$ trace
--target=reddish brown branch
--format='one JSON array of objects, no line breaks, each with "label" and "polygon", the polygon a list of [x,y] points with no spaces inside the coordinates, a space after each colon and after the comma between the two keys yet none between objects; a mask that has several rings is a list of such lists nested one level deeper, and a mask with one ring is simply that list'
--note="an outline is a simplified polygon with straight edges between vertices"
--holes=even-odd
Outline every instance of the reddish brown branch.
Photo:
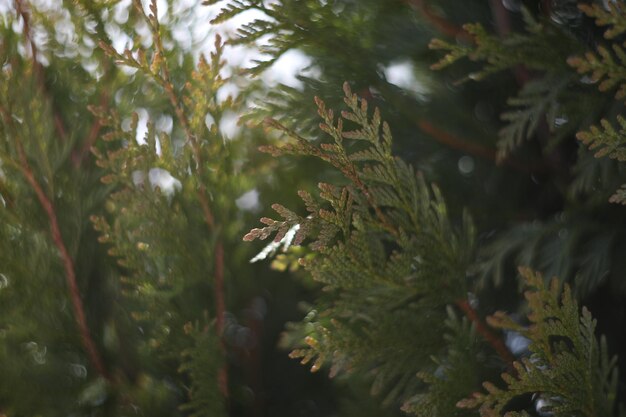
[{"label": "reddish brown branch", "polygon": [[449,147],[466,153],[478,157],[494,162],[496,161],[496,151],[495,149],[471,142],[453,135],[440,129],[427,120],[418,120],[417,124],[421,130],[441,143]]},{"label": "reddish brown branch", "polygon": [[510,16],[508,12],[503,5],[501,0],[490,0],[489,2],[495,24],[496,29],[500,37],[505,37],[511,33],[511,23]]},{"label": "reddish brown branch", "polygon": [[72,160],[74,167],[78,168],[81,166],[84,159],[86,155],[88,155],[90,149],[94,146],[99,134],[100,130],[102,126],[99,120],[95,120],[90,129],[87,138],[84,142],[82,147],[74,152],[72,155]]},{"label": "reddish brown branch", "polygon": [[35,44],[32,39],[30,27],[30,18],[26,8],[22,2],[22,0],[15,0],[15,7],[17,12],[21,17],[23,21],[23,31],[28,43],[30,47],[34,69],[36,73],[39,82],[42,87],[44,83],[42,68],[40,64],[37,60],[37,49]]},{"label": "reddish brown branch", "polygon": [[16,146],[20,161],[20,167],[22,173],[35,192],[40,203],[47,215],[50,225],[50,229],[53,241],[58,250],[62,260],[70,293],[70,297],[72,302],[76,323],[80,331],[81,341],[86,352],[92,364],[98,373],[107,380],[111,380],[93,340],[88,326],[81,297],[76,278],[73,261],[66,247],[62,237],[53,203],[47,196],[36,179],[30,166],[23,148],[20,142],[16,140]]},{"label": "reddish brown branch", "polygon": [[[90,129],[87,137],[83,143],[82,147],[74,151],[72,155],[72,160],[74,167],[79,168],[81,165],[84,159],[89,153],[91,149],[95,144],[100,132],[102,125],[99,119],[97,117]],[[108,100],[108,94],[102,93],[100,101],[100,106],[105,106]]]},{"label": "reddish brown branch", "polygon": [[423,119],[417,121],[417,125],[422,131],[435,139],[439,142],[451,148],[468,154],[477,157],[490,161],[497,164],[502,164],[522,173],[530,173],[543,170],[546,168],[536,164],[524,164],[511,159],[507,159],[500,161],[497,158],[495,149],[469,141],[442,130],[428,121]]},{"label": "reddish brown branch", "polygon": [[436,30],[445,35],[452,38],[462,35],[467,35],[465,31],[460,27],[448,21],[434,12],[428,6],[424,0],[408,0],[408,3],[420,12],[423,18],[431,24]]},{"label": "reddish brown branch", "polygon": [[[225,307],[224,292],[224,249],[221,241],[217,241],[215,248],[215,288],[216,320],[216,328],[218,335],[223,336],[224,330]],[[220,370],[218,376],[218,382],[221,393],[226,397],[228,397],[228,373],[226,363]],[[222,339],[221,345],[223,352],[225,349]]]},{"label": "reddish brown branch", "polygon": [[461,300],[457,300],[455,304],[462,310],[465,315],[474,325],[479,334],[489,343],[504,362],[510,366],[516,359],[506,346],[500,337],[493,333],[483,322],[476,311],[465,298]]}]

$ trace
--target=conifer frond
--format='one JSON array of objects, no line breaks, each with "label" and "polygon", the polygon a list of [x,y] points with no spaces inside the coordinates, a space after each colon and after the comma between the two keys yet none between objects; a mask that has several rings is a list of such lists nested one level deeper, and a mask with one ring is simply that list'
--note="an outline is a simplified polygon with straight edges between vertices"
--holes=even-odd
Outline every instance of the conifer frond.
[{"label": "conifer frond", "polygon": [[577,216],[561,214],[551,221],[523,223],[496,237],[480,251],[478,269],[480,275],[479,282],[482,287],[492,281],[496,286],[501,286],[511,279],[509,272],[510,265],[528,265],[551,276],[558,276],[573,287],[577,297],[587,297],[608,281],[615,285],[621,281],[620,275],[610,272],[610,264],[615,261],[613,254],[616,236],[614,228],[601,228],[596,222],[587,220]]},{"label": "conifer frond", "polygon": [[580,4],[579,7],[588,17],[595,18],[596,26],[612,26],[606,30],[603,36],[607,39],[614,39],[626,31],[626,9],[623,3],[617,1],[615,2],[607,2],[601,6],[597,4]]},{"label": "conifer frond", "polygon": [[219,346],[219,341],[213,332],[200,329],[188,322],[185,327],[188,338],[192,339],[190,346],[182,352],[183,360],[179,368],[179,372],[187,374],[190,380],[188,392],[189,401],[179,407],[181,411],[187,412],[190,417],[215,417],[226,416],[224,402],[218,383],[218,377],[220,360],[215,360],[222,355]]},{"label": "conifer frond", "polygon": [[609,202],[625,205],[626,205],[626,184],[624,184],[610,197]]},{"label": "conifer frond", "polygon": [[463,58],[484,63],[482,70],[471,73],[464,79],[481,80],[489,75],[521,64],[528,69],[547,71],[559,71],[565,67],[565,60],[573,51],[575,47],[569,36],[550,23],[537,21],[523,8],[526,27],[526,33],[514,33],[503,39],[496,35],[492,35],[480,24],[467,24],[462,27],[472,38],[475,45],[454,44],[435,38],[429,45],[430,49],[447,51],[446,55],[430,67],[438,70],[446,67]]},{"label": "conifer frond", "polygon": [[626,97],[626,52],[620,44],[613,43],[610,48],[600,45],[597,48],[597,52],[588,52],[581,56],[570,57],[567,62],[581,74],[585,74],[589,76],[591,82],[599,82],[598,89],[603,92],[609,91],[617,87],[615,95],[616,99],[622,99]]},{"label": "conifer frond", "polygon": [[449,307],[446,322],[446,339],[448,343],[445,354],[433,357],[435,369],[431,371],[420,371],[417,376],[429,386],[426,391],[408,399],[402,407],[402,411],[421,417],[465,416],[471,415],[471,411],[456,407],[456,402],[462,399],[460,393],[472,391],[480,382],[480,375],[485,364],[480,360],[481,342],[474,329],[466,318],[460,319]]},{"label": "conifer frond", "polygon": [[[237,140],[227,141],[219,127],[228,112],[237,112],[242,101],[237,95],[218,100],[218,93],[228,80],[221,75],[225,64],[222,58],[224,44],[218,35],[211,55],[200,57],[195,66],[186,68],[175,77],[170,72],[175,65],[164,47],[155,1],[151,1],[149,14],[145,14],[140,2],[135,3],[136,12],[149,24],[154,43],[149,49],[140,44],[120,54],[106,44],[100,45],[118,64],[138,68],[137,75],[153,85],[163,101],[165,110],[153,110],[149,113],[144,138],[138,138],[139,118],[135,112],[127,129],[123,116],[114,111],[93,110],[106,130],[105,142],[93,149],[98,164],[107,173],[101,180],[116,189],[107,202],[108,214],[91,218],[100,234],[100,241],[110,247],[109,252],[125,270],[126,276],[122,282],[124,294],[135,308],[131,316],[140,323],[155,350],[182,362],[181,368],[190,378],[190,402],[182,408],[195,416],[224,415],[222,396],[228,392],[223,354],[216,354],[225,346],[220,342],[224,329],[225,305],[223,291],[224,267],[224,233],[216,221],[217,217],[226,225],[246,181],[233,181],[233,160],[241,157]],[[197,321],[206,311],[215,311],[215,326],[192,332],[185,323]],[[184,330],[193,336],[193,345],[185,351],[176,342]],[[157,118],[170,118],[172,126],[169,131],[157,129]],[[212,198],[210,190],[219,190],[219,198]]]},{"label": "conifer frond", "polygon": [[[327,289],[323,313],[308,318],[310,332],[303,345],[291,354],[306,363],[312,362],[315,371],[328,362],[332,376],[340,371],[369,372],[373,375],[373,391],[383,393],[388,400],[405,399],[423,384],[413,375],[429,364],[429,356],[443,345],[442,333],[426,329],[445,319],[445,305],[466,296],[465,269],[472,256],[473,228],[468,217],[464,217],[463,230],[452,227],[440,190],[428,185],[409,165],[392,155],[392,138],[389,126],[382,121],[378,109],[370,112],[366,101],[358,97],[344,84],[346,110],[338,116],[319,99],[315,99],[321,119],[320,129],[332,140],[320,144],[307,140],[274,120],[268,120],[269,124],[287,135],[292,142],[265,149],[275,155],[286,154],[313,156],[328,163],[341,173],[347,182],[343,187],[320,183],[318,198],[300,191],[308,213],[305,218],[277,204],[274,208],[284,220],[261,219],[266,227],[252,230],[243,239],[250,240],[273,236],[279,241],[290,227],[300,224],[293,243],[309,241],[308,248],[320,256],[301,261],[315,280]],[[428,314],[430,320],[408,320]],[[396,324],[401,322],[411,326],[411,331]]]},{"label": "conifer frond", "polygon": [[[606,119],[600,120],[600,127],[596,126],[591,126],[588,131],[582,131],[577,134],[577,138],[583,142],[591,151],[595,151],[594,156],[597,158],[607,157],[622,162],[626,161],[626,119],[620,115],[616,117],[619,128],[617,129]],[[615,203],[624,204],[623,193],[623,186],[613,194],[609,199],[610,202]]]},{"label": "conifer frond", "polygon": [[520,145],[523,141],[531,138],[535,133],[539,125],[544,118],[550,126],[554,126],[560,107],[559,96],[569,82],[568,78],[549,76],[526,83],[517,97],[509,98],[506,102],[511,108],[500,116],[508,124],[499,132],[498,151],[497,157],[501,160]]},{"label": "conifer frond", "polygon": [[595,151],[594,157],[599,158],[607,156],[612,159],[615,159],[622,162],[626,160],[626,119],[618,114],[617,119],[619,129],[616,130],[608,120],[604,119],[600,121],[600,127],[596,126],[591,126],[588,132],[582,131],[577,134],[577,138],[585,144],[590,150]]},{"label": "conifer frond", "polygon": [[[272,2],[269,6],[265,6],[262,0],[228,0],[217,15],[211,22],[215,24],[224,22],[250,10],[257,10],[263,12],[265,16],[254,20],[238,28],[236,37],[229,39],[228,43],[232,45],[251,44],[269,33],[273,36],[258,48],[268,59],[254,60],[254,65],[245,71],[253,75],[258,75],[277,61],[287,51],[298,46],[300,39],[297,28],[290,24],[288,15],[282,9],[294,10],[282,1]],[[304,6],[298,4],[298,9]],[[214,4],[219,3],[215,0]]]},{"label": "conifer frond", "polygon": [[[598,86],[599,90],[604,92],[618,87],[614,97],[621,99],[626,98],[626,52],[620,43],[613,41],[609,47],[598,44],[595,52],[590,51],[581,56],[570,57],[567,62],[581,74],[587,74],[593,82],[600,82]],[[626,31],[626,12],[623,4],[619,2],[609,2],[603,7],[595,4],[591,5],[581,4],[580,9],[590,17],[595,19],[597,26],[611,26],[604,32],[604,37],[609,40],[614,39]]]},{"label": "conifer frond", "polygon": [[546,399],[539,411],[552,413],[556,416],[579,415],[591,417],[612,415],[617,386],[616,358],[609,358],[604,339],[596,340],[594,332],[596,322],[585,307],[580,315],[578,306],[566,284],[561,292],[558,280],[552,279],[549,289],[545,287],[543,277],[527,268],[521,268],[520,272],[528,289],[525,294],[529,307],[530,326],[526,328],[516,323],[504,313],[498,312],[488,320],[492,326],[519,332],[530,340],[531,356],[514,363],[515,371],[502,374],[506,387],[500,388],[489,382],[482,384],[488,393],[476,393],[471,397],[459,402],[458,406],[464,408],[478,408],[483,417],[501,415],[510,402],[521,395],[539,393]]},{"label": "conifer frond", "polygon": [[[211,24],[217,24],[222,23],[226,21],[239,14],[252,9],[255,7],[254,1],[248,1],[232,0],[227,3],[219,12],[217,16],[211,20]],[[219,1],[213,1],[209,2],[205,2],[204,5],[211,5],[219,3]]]}]

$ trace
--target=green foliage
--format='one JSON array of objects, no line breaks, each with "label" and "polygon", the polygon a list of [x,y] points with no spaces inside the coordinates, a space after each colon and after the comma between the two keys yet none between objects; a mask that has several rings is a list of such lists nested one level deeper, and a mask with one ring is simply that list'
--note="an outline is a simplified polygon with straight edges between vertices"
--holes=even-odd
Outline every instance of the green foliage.
[{"label": "green foliage", "polygon": [[[258,75],[268,68],[278,60],[282,54],[298,46],[302,37],[302,32],[306,28],[299,28],[286,18],[289,14],[282,10],[288,7],[292,12],[296,12],[302,16],[307,16],[310,12],[321,13],[320,18],[328,17],[332,10],[330,4],[322,5],[317,2],[309,2],[306,7],[292,5],[281,1],[277,2],[272,2],[269,6],[265,6],[263,0],[237,0],[232,2],[227,2],[216,17],[210,22],[214,24],[221,23],[250,10],[257,10],[263,12],[266,17],[257,19],[243,25],[237,30],[237,37],[228,41],[231,45],[239,45],[252,43],[267,35],[272,35],[266,43],[259,47],[259,51],[268,56],[268,60],[254,60],[254,66],[247,71],[251,74]],[[221,1],[213,1],[212,4],[219,3]],[[298,8],[302,11],[297,12]]]},{"label": "green foliage", "polygon": [[215,359],[222,355],[218,339],[213,332],[202,329],[197,329],[189,323],[186,327],[187,332],[195,342],[181,354],[185,359],[180,366],[179,371],[189,374],[191,382],[189,392],[189,402],[180,406],[181,410],[190,412],[189,417],[203,417],[225,415],[227,414],[215,405],[223,402],[223,394],[218,383],[220,370],[220,361]]},{"label": "green foliage", "polygon": [[[626,53],[619,43],[613,42],[610,48],[601,45],[597,45],[597,52],[588,52],[583,56],[572,57],[568,61],[580,74],[589,74],[592,82],[600,82],[598,88],[602,91],[608,91],[618,87],[615,97],[622,100],[626,95],[626,71],[624,67],[626,63]],[[603,33],[606,39],[614,39],[626,30],[626,17],[623,4],[616,2],[607,5],[606,9],[596,5],[581,5],[580,8],[590,17],[595,18],[597,26],[612,26]]]},{"label": "green foliage", "polygon": [[544,271],[546,275],[557,276],[572,286],[577,297],[587,297],[608,281],[617,289],[622,290],[621,279],[610,271],[610,266],[618,261],[611,249],[622,236],[613,228],[601,225],[595,220],[586,218],[580,215],[563,215],[542,223],[522,223],[511,229],[497,240],[481,248],[481,262],[478,268],[480,272],[479,281],[481,286],[488,286],[491,280],[498,286],[505,285],[507,278],[507,265],[531,265]]},{"label": "green foliage", "polygon": [[[70,294],[72,283],[85,293],[110,272],[108,265],[98,265],[99,250],[91,237],[88,217],[103,201],[103,190],[96,187],[98,175],[87,170],[81,177],[73,174],[81,158],[82,139],[88,136],[91,120],[83,110],[70,133],[63,128],[65,122],[59,110],[65,99],[47,93],[42,64],[18,52],[20,46],[31,47],[11,27],[16,18],[8,17],[0,22],[0,60],[3,64],[0,76],[0,263],[1,290],[0,295],[0,360],[3,364],[0,385],[0,402],[4,413],[21,415],[66,415],[92,409],[93,403],[79,401],[91,385],[103,386],[102,377],[90,362],[90,355],[86,352]],[[73,80],[60,78],[54,87],[68,91],[84,91],[81,100],[88,102],[97,98],[102,92],[89,73],[79,66],[74,71]],[[110,316],[108,311],[95,303],[85,310],[90,317],[99,315],[89,323],[98,330]],[[42,18],[44,25],[53,25],[58,16],[55,11]],[[66,273],[68,260],[84,260],[73,263],[72,268],[78,278],[73,280]],[[98,406],[111,394],[105,389],[99,391]],[[104,299],[108,297],[109,289],[105,284],[98,287]],[[57,40],[52,40],[49,45],[51,50],[65,46]],[[35,49],[39,59],[49,51]],[[64,212],[67,216],[54,216],[54,209]],[[71,244],[59,245],[59,239],[71,240]],[[58,71],[63,72],[66,67],[60,63]]]},{"label": "green foliage", "polygon": [[[567,61],[582,74],[589,74],[591,81],[598,84],[599,90],[604,92],[612,90],[617,86],[616,99],[623,99],[626,94],[625,73],[626,55],[622,46],[616,42],[612,42],[610,49],[602,45],[597,45],[597,52],[588,52],[583,56],[572,57]],[[622,162],[626,159],[622,151],[625,121],[621,115],[617,115],[617,121],[621,129],[616,130],[607,119],[600,120],[600,126],[591,126],[588,131],[579,132],[576,137],[596,153],[593,155],[597,158],[607,156]],[[604,33],[604,37],[610,41],[620,36],[626,29],[626,17],[623,4],[619,3],[611,3],[606,8],[602,8],[597,5],[581,5],[580,8],[590,17],[595,18],[596,24],[600,26],[610,26]],[[624,204],[623,193],[619,190],[610,197],[609,202]]]},{"label": "green foliage", "polygon": [[446,321],[447,331],[445,337],[447,344],[445,355],[432,358],[437,366],[436,371],[421,371],[416,375],[428,385],[428,390],[408,399],[402,408],[405,412],[420,416],[459,416],[470,415],[469,411],[456,407],[456,401],[461,400],[460,393],[469,392],[480,382],[480,376],[485,365],[484,357],[481,353],[482,343],[475,331],[466,318],[459,319],[450,307]]},{"label": "green foliage", "polygon": [[[583,308],[581,316],[576,302],[566,284],[561,294],[559,282],[553,279],[548,290],[545,286],[542,276],[523,267],[520,272],[528,288],[525,294],[529,308],[528,318],[531,325],[524,327],[502,312],[497,313],[488,320],[492,326],[518,332],[530,340],[530,356],[514,363],[514,370],[501,375],[507,386],[502,389],[491,383],[484,383],[487,394],[476,393],[473,397],[459,402],[460,407],[474,408],[478,407],[482,416],[500,415],[513,399],[525,394],[541,393],[545,401],[538,404],[538,411],[552,413],[556,416],[577,415],[588,416],[611,415],[614,409],[617,385],[616,357],[609,358],[605,340],[597,341],[594,334],[596,323],[587,309]],[[510,411],[507,415],[523,416],[527,413]]]},{"label": "green foliage", "polygon": [[[225,415],[225,368],[224,305],[218,307],[229,265],[245,265],[239,252],[229,244],[240,232],[243,216],[234,201],[254,184],[240,171],[241,160],[247,158],[247,145],[223,136],[219,126],[242,105],[242,99],[217,95],[230,79],[224,77],[223,45],[218,36],[214,53],[193,65],[192,51],[182,49],[171,37],[176,17],[166,14],[165,23],[158,21],[155,1],[146,13],[138,0],[129,14],[121,5],[76,1],[48,13],[45,6],[16,2],[17,11],[1,19],[0,136],[0,310],[0,359],[4,365],[0,383],[0,415],[125,415],[139,412],[149,415]],[[112,44],[127,35],[129,50],[119,54]],[[29,37],[45,33],[49,42],[38,44]],[[215,289],[218,274],[222,279],[220,291]],[[119,71],[109,57],[124,67]],[[216,321],[221,308],[221,329]]]},{"label": "green foliage", "polygon": [[611,2],[601,7],[597,4],[593,4],[589,5],[585,4],[580,4],[578,7],[588,16],[595,19],[596,26],[612,26],[604,32],[604,37],[607,39],[614,39],[626,31],[626,26],[624,16],[624,5],[619,2]]},{"label": "green foliage", "polygon": [[592,126],[588,132],[579,132],[576,137],[596,153],[593,155],[597,158],[608,156],[609,158],[616,159],[621,162],[626,161],[626,153],[624,149],[624,143],[626,140],[624,136],[626,132],[626,121],[622,116],[618,116],[617,121],[620,127],[619,131],[616,131],[609,121],[603,119],[600,123],[602,127]]},{"label": "green foliage", "polygon": [[[600,127],[596,126],[591,126],[588,131],[582,131],[577,133],[577,138],[585,144],[591,151],[595,151],[594,156],[596,158],[607,157],[622,162],[626,161],[626,154],[624,151],[626,120],[618,114],[617,119],[620,129],[616,130],[608,120],[604,119],[600,120]],[[624,199],[621,190],[617,190],[609,199],[610,202],[624,204]]]},{"label": "green foliage", "polygon": [[523,141],[531,139],[535,134],[540,124],[544,119],[549,126],[557,126],[561,108],[559,96],[567,86],[570,80],[555,76],[548,76],[542,79],[530,81],[521,89],[519,96],[510,98],[506,102],[511,108],[501,115],[502,120],[508,123],[499,133],[500,139],[497,144],[498,150],[498,157],[501,161],[506,158],[510,152],[519,147]]},{"label": "green foliage", "polygon": [[[440,61],[430,67],[438,70],[446,67],[463,58],[483,63],[481,70],[468,74],[467,79],[482,80],[488,76],[506,69],[513,69],[519,82],[524,81],[522,87],[517,95],[507,100],[508,108],[500,115],[505,125],[499,132],[496,157],[501,162],[505,159],[524,142],[533,139],[545,122],[551,132],[558,132],[545,147],[545,153],[552,152],[559,141],[576,126],[567,120],[581,111],[566,103],[574,100],[563,95],[570,93],[568,87],[574,79],[565,62],[570,54],[576,53],[579,47],[574,41],[572,34],[552,22],[538,20],[524,7],[522,11],[526,33],[522,34],[515,32],[503,38],[489,34],[481,24],[470,24],[463,26],[474,43],[456,45],[437,39],[433,40],[430,45],[431,49],[449,51]],[[529,70],[540,71],[545,75],[526,81]]]},{"label": "green foliage", "polygon": [[[347,110],[339,118],[318,99],[318,112],[323,121],[319,126],[334,142],[317,145],[272,120],[267,122],[283,132],[294,141],[264,149],[274,155],[291,154],[313,156],[323,160],[342,173],[347,183],[340,187],[321,183],[319,197],[327,203],[321,206],[308,192],[299,192],[308,211],[308,216],[300,216],[278,204],[272,206],[284,220],[261,219],[266,227],[249,231],[244,240],[264,239],[274,234],[276,242],[281,240],[290,228],[299,225],[292,244],[298,245],[308,238],[310,250],[320,254],[304,264],[315,280],[323,284],[329,295],[320,318],[313,314],[309,319],[310,334],[306,338],[306,346],[293,352],[292,357],[302,358],[303,363],[313,362],[312,370],[318,370],[326,361],[332,365],[331,376],[343,371],[370,369],[374,376],[373,392],[385,392],[388,402],[405,397],[421,385],[412,375],[429,364],[429,357],[446,343],[439,332],[432,330],[433,322],[444,321],[445,305],[465,296],[467,286],[464,271],[473,256],[473,227],[467,216],[460,232],[449,222],[445,204],[437,188],[430,189],[411,167],[391,154],[391,130],[381,119],[377,108],[369,117],[367,102],[353,94],[346,83],[344,87]],[[412,327],[407,329],[393,324],[400,321]],[[408,320],[412,317],[428,317],[428,320]]]},{"label": "green foliage", "polygon": [[[217,92],[229,80],[220,76],[225,64],[222,59],[223,45],[218,36],[209,60],[201,56],[196,68],[187,75],[182,90],[174,84],[160,35],[160,24],[157,18],[156,2],[151,2],[149,15],[144,15],[153,37],[154,50],[145,50],[142,46],[118,54],[111,46],[101,45],[119,64],[138,69],[161,88],[171,106],[170,111],[176,119],[173,134],[163,131],[157,132],[154,121],[148,121],[143,144],[137,138],[138,115],[134,113],[128,130],[124,129],[123,122],[116,112],[106,114],[96,109],[102,124],[110,130],[104,138],[108,142],[106,153],[94,148],[98,164],[108,174],[101,180],[116,189],[107,202],[109,215],[92,218],[94,225],[101,234],[100,241],[112,246],[110,253],[129,274],[123,280],[125,293],[137,301],[133,315],[149,337],[149,345],[165,357],[179,356],[180,341],[188,324],[212,309],[217,317],[217,330],[207,325],[202,331],[193,332],[194,346],[182,351],[180,370],[186,372],[190,377],[189,402],[181,409],[193,411],[192,416],[217,415],[224,414],[223,396],[217,390],[219,369],[223,366],[215,333],[223,332],[224,311],[220,311],[218,295],[224,277],[219,265],[223,262],[221,250],[223,239],[228,238],[232,230],[222,228],[216,221],[236,228],[237,218],[230,220],[227,214],[234,209],[234,201],[244,190],[246,179],[232,180],[234,159],[241,157],[237,141],[227,141],[218,128],[225,113],[237,110],[241,102],[236,98],[218,101]],[[219,190],[220,195],[210,199],[209,190]],[[135,2],[136,10],[143,15],[141,3]],[[178,132],[185,140],[175,139]]]},{"label": "green foliage", "polygon": [[[606,201],[625,203],[623,2],[588,2],[578,10],[573,0],[526,2],[421,0],[382,2],[376,0],[207,0],[216,24],[255,15],[207,56],[195,29],[206,27],[192,2],[17,2],[0,18],[0,415],[397,415],[401,411],[419,416],[544,415],[618,415],[625,379],[619,379],[613,355],[623,355],[626,219],[621,208]],[[264,86],[265,73],[296,48],[311,64],[286,85]],[[569,285],[561,292],[557,283],[547,290],[540,274],[522,270],[530,289],[530,327],[516,322],[527,311],[517,293],[516,265],[527,265]],[[245,240],[274,239],[253,261],[277,255],[271,265],[282,274],[249,264],[251,245],[240,245],[242,231],[260,211],[263,225],[245,235]],[[297,320],[298,301],[305,319],[287,326],[280,347],[314,371],[326,369],[335,382],[309,374],[274,349],[285,320]],[[249,48],[264,55],[243,72],[222,62],[228,51]],[[426,71],[436,57],[428,45],[446,52],[435,74]],[[607,341],[595,339],[596,322],[576,305],[588,305]],[[227,138],[224,127],[244,113],[236,135]],[[241,208],[247,190],[260,200]],[[272,158],[257,157],[258,143]],[[502,385],[480,382],[495,381],[506,370]],[[608,26],[601,42],[597,25]],[[264,75],[252,82],[242,75]]]},{"label": "green foliage", "polygon": [[566,33],[562,32],[559,28],[547,22],[539,22],[524,8],[524,17],[526,34],[514,33],[503,39],[495,35],[491,35],[481,24],[467,24],[462,27],[474,43],[457,45],[438,39],[432,40],[429,46],[431,49],[447,51],[446,55],[430,67],[434,69],[442,69],[463,58],[468,58],[473,61],[484,62],[484,67],[480,70],[469,74],[466,79],[480,80],[491,74],[522,64],[529,69],[545,71],[558,71],[563,68],[568,54],[575,45]]}]

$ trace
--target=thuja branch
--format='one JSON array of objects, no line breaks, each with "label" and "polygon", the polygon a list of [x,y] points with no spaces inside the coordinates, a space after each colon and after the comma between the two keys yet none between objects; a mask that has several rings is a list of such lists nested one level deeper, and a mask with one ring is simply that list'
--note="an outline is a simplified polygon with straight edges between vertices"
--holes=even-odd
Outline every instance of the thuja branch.
[{"label": "thuja branch", "polygon": [[[291,138],[296,139],[306,154],[319,158],[321,160],[330,164],[337,169],[348,178],[363,195],[383,227],[393,236],[398,237],[399,233],[397,229],[383,212],[378,204],[374,200],[369,188],[362,181],[354,165],[350,163],[346,165],[345,161],[341,161],[331,155],[327,154],[321,149],[313,145],[307,140],[294,131],[273,118],[268,117],[264,121],[265,125],[276,129],[282,132]],[[263,146],[259,148],[262,152],[274,153],[276,148]],[[316,103],[319,105],[322,101],[315,96]]]},{"label": "thuja branch", "polygon": [[[200,147],[196,137],[193,133],[185,113],[183,105],[175,91],[170,75],[160,34],[160,27],[157,16],[157,8],[156,1],[152,1],[150,5],[151,15],[147,16],[144,12],[142,4],[140,0],[135,0],[134,4],[140,15],[143,16],[152,31],[155,48],[155,55],[153,58],[151,67],[146,69],[153,80],[163,88],[175,112],[177,119],[185,132],[187,140],[191,147],[198,170],[203,171],[203,162]],[[203,213],[205,221],[211,231],[214,226],[214,217],[210,206],[206,187],[201,180],[198,190],[198,197]],[[101,45],[106,52],[111,52],[110,46],[101,44]],[[218,36],[217,42],[221,41]]]},{"label": "thuja branch", "polygon": [[81,341],[90,361],[98,373],[107,380],[111,381],[111,377],[105,367],[98,350],[93,340],[88,326],[80,293],[77,282],[73,260],[66,247],[59,227],[56,212],[53,203],[45,193],[37,180],[29,164],[24,150],[20,141],[16,139],[16,146],[19,158],[19,163],[20,171],[35,193],[48,218],[50,225],[50,229],[53,241],[58,250],[63,263],[67,282],[73,307],[76,323],[80,331]]},{"label": "thuja branch", "polygon": [[[134,4],[140,15],[144,18],[151,29],[154,41],[155,51],[150,67],[146,68],[147,72],[164,90],[176,115],[177,119],[184,131],[192,151],[200,178],[197,195],[209,233],[220,233],[215,226],[215,219],[209,201],[207,190],[203,180],[205,176],[203,159],[200,144],[189,123],[182,100],[176,93],[170,74],[160,33],[160,27],[156,0],[152,0],[149,7],[151,14],[147,16],[144,12],[141,0],[135,0]],[[224,256],[223,245],[219,237],[215,242],[214,257],[214,290],[216,314],[216,332],[222,337],[224,330],[225,308],[224,283]],[[226,364],[219,370],[218,383],[223,396],[228,397],[228,377]],[[220,340],[221,349],[225,351],[225,345]],[[220,43],[222,39],[218,36],[215,43]]]}]

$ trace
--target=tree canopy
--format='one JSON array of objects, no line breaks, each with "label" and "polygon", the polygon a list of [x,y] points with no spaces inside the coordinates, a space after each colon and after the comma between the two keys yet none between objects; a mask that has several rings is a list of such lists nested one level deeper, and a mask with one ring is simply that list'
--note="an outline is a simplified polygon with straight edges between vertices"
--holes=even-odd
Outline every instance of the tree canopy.
[{"label": "tree canopy", "polygon": [[[0,7],[0,416],[425,416],[624,416],[626,335],[625,285],[626,123],[624,113],[626,90],[626,4],[621,0],[390,0],[162,0],[13,0]],[[304,59],[295,70],[293,55]]]}]

